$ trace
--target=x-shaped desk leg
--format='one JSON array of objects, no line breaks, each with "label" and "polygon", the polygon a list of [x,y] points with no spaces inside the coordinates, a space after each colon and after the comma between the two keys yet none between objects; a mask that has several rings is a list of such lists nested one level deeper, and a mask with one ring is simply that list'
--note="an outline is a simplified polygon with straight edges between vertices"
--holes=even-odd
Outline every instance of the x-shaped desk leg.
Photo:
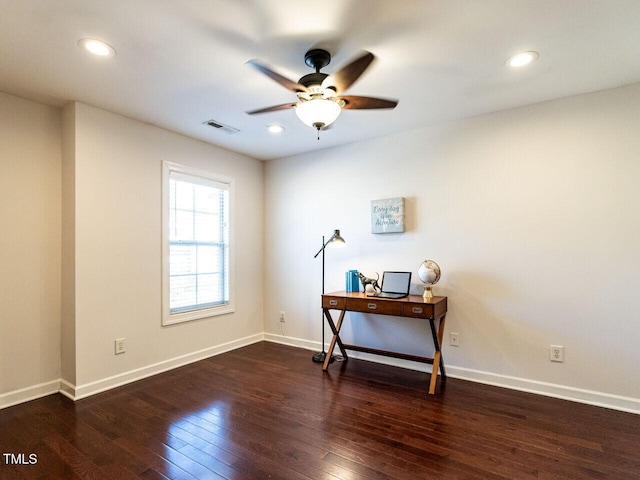
[{"label": "x-shaped desk leg", "polygon": [[324,314],[331,329],[333,333],[333,336],[322,368],[325,372],[329,365],[333,351],[337,342],[345,362],[348,358],[346,351],[339,336],[339,334],[343,321],[345,314],[346,310],[341,310],[338,320],[337,327],[334,323],[330,313],[328,309],[323,309]]},{"label": "x-shaped desk leg", "polygon": [[431,377],[429,389],[429,394],[435,394],[438,372],[439,368],[443,382],[446,378],[444,363],[441,352],[441,348],[444,330],[445,314],[440,318],[437,333],[435,326],[435,319],[430,319],[430,324],[435,350],[433,361]]}]

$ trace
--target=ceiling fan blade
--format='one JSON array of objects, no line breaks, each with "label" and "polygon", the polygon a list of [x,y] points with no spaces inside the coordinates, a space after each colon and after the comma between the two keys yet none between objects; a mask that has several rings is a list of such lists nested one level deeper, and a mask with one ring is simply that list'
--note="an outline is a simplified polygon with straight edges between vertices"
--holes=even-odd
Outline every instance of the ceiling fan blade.
[{"label": "ceiling fan blade", "polygon": [[365,52],[364,54],[345,66],[336,73],[331,75],[324,80],[322,84],[323,87],[335,87],[336,92],[342,92],[347,90],[362,74],[368,67],[375,58],[373,54],[369,52]]},{"label": "ceiling fan blade", "polygon": [[346,109],[391,109],[397,107],[398,101],[379,98],[356,96],[339,96],[340,99],[345,101],[345,105],[341,108]]},{"label": "ceiling fan blade", "polygon": [[246,63],[254,68],[268,76],[270,78],[286,88],[296,93],[299,92],[306,92],[308,88],[283,76],[270,69],[270,68],[262,64],[256,60],[250,60]]},{"label": "ceiling fan blade", "polygon": [[266,113],[276,111],[289,109],[295,107],[296,103],[292,103],[288,103],[264,108],[245,112],[250,115],[257,114]]}]

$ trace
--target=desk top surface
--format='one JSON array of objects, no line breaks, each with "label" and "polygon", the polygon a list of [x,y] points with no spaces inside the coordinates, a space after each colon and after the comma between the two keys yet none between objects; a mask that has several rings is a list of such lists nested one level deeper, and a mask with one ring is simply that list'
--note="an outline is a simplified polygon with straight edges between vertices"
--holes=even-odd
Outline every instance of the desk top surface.
[{"label": "desk top surface", "polygon": [[406,297],[398,299],[393,299],[381,297],[369,296],[362,292],[354,292],[338,291],[340,292],[327,293],[323,294],[322,297],[356,298],[380,301],[400,302],[407,303],[434,304],[435,305],[447,301],[447,297],[441,296],[435,296],[430,299],[426,299],[420,295],[410,295]]}]

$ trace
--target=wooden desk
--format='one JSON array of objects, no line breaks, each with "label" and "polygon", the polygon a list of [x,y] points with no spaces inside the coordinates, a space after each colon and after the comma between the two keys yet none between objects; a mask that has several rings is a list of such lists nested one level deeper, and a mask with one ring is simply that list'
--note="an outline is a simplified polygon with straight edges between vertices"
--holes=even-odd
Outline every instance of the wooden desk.
[{"label": "wooden desk", "polygon": [[[443,382],[446,378],[445,369],[441,349],[447,306],[447,297],[434,297],[427,301],[421,296],[411,295],[401,299],[389,299],[367,296],[363,293],[348,293],[343,291],[322,295],[322,308],[333,334],[323,367],[323,371],[327,371],[336,342],[346,362],[349,358],[345,350],[352,350],[419,362],[433,364],[428,393],[434,395],[439,368]],[[418,318],[428,320],[432,334],[435,350],[433,358],[375,349],[356,345],[344,344],[339,336],[346,311],[385,315],[392,315],[402,317]],[[329,310],[341,311],[336,325]],[[436,330],[436,322],[439,322]]]}]

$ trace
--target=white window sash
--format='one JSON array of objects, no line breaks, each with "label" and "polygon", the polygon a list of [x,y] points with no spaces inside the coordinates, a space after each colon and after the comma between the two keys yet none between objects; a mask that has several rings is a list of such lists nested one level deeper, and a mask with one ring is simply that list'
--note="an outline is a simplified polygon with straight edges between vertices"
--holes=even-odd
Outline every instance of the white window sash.
[{"label": "white window sash", "polygon": [[[235,180],[231,177],[225,176],[200,169],[165,161],[163,162],[162,191],[162,325],[166,326],[193,320],[231,313],[235,311],[234,250],[234,208],[235,202],[233,185]],[[223,257],[225,264],[222,270],[227,270],[227,283],[222,287],[228,297],[228,301],[223,303],[200,304],[194,309],[190,308],[176,309],[172,312],[170,306],[170,246],[191,243],[189,242],[170,241],[170,207],[169,189],[171,179],[184,181],[194,184],[199,184],[228,191],[228,196],[226,212],[228,218],[224,219],[228,227],[228,236]],[[193,242],[203,244],[206,242]]]}]

